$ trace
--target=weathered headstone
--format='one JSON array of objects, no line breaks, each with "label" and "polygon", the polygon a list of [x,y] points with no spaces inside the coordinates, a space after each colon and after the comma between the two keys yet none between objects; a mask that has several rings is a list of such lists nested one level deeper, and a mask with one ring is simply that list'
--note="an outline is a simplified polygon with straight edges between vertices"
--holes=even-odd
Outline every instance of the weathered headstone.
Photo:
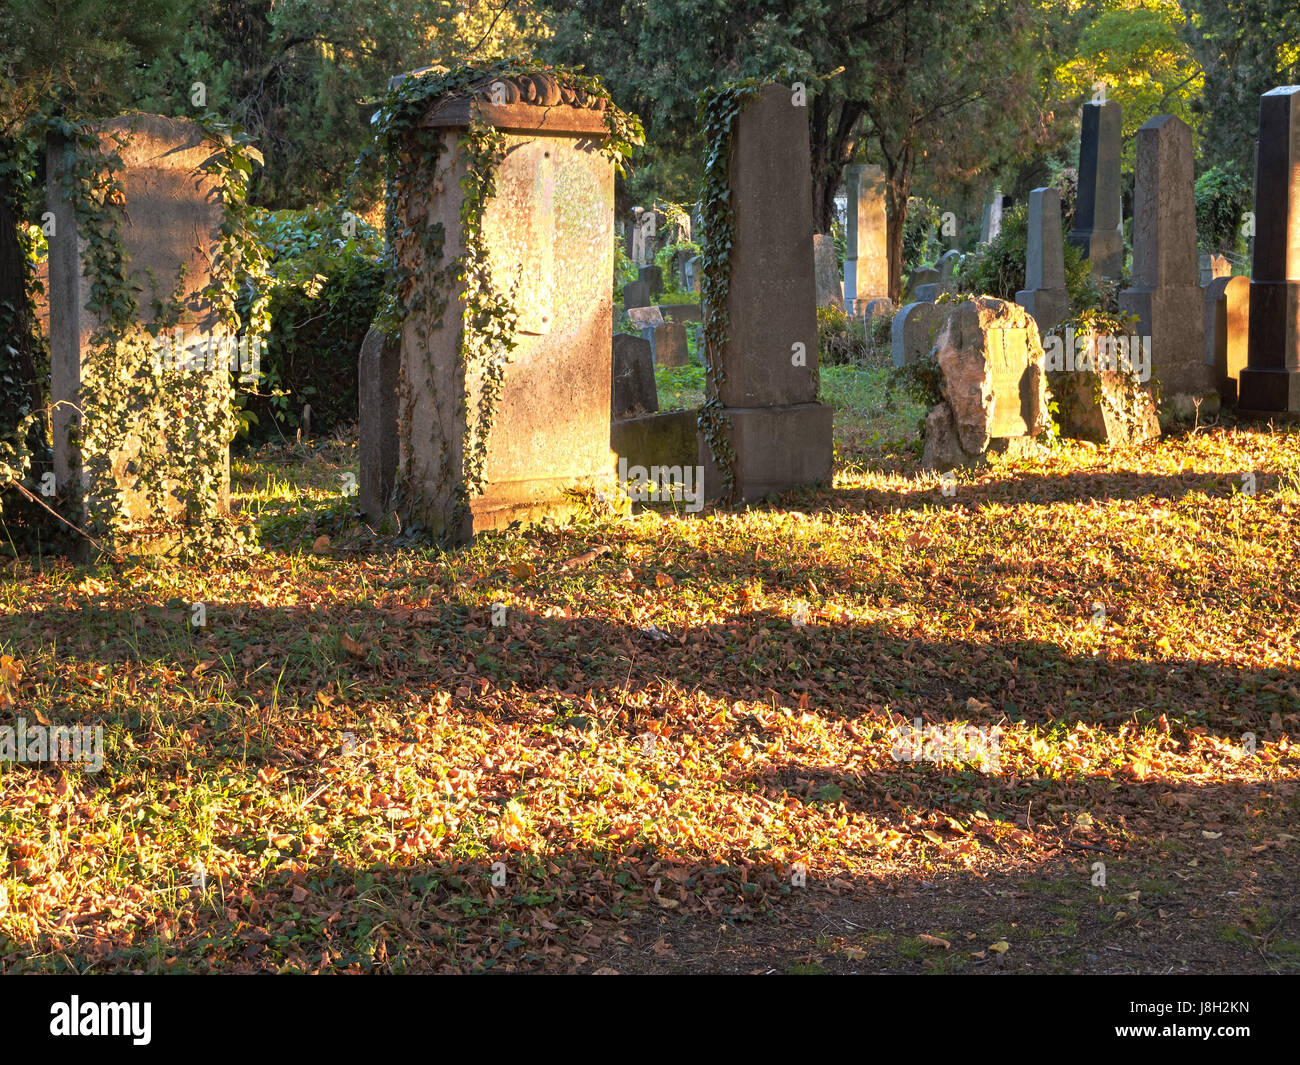
[{"label": "weathered headstone", "polygon": [[[119,152],[124,201],[117,205],[117,230],[126,259],[128,281],[138,296],[137,322],[144,327],[155,321],[155,303],[178,299],[180,346],[167,337],[156,338],[154,352],[167,373],[185,374],[218,407],[228,402],[230,360],[235,327],[204,294],[220,261],[223,217],[221,180],[209,167],[220,146],[193,122],[153,115],[132,114],[100,124],[94,129],[103,150]],[[94,489],[84,456],[74,441],[78,425],[83,438],[113,429],[80,422],[89,404],[85,389],[91,371],[92,335],[106,322],[89,308],[93,280],[87,275],[86,234],[80,232],[72,203],[64,197],[63,182],[74,148],[53,136],[48,149],[49,207],[55,218],[55,235],[50,238],[48,285],[54,473],[58,491]],[[130,420],[138,428],[105,445],[113,450],[104,459],[112,485],[101,489],[118,497],[125,520],[142,524],[178,516],[185,506],[178,493],[185,486],[171,474],[196,442],[195,426],[184,421],[196,413],[165,409],[168,401],[158,394],[154,408],[141,410]],[[226,510],[228,499],[228,455],[211,478],[217,512]],[[161,493],[148,487],[147,469],[163,479]],[[82,498],[85,508],[93,508],[95,500]]]},{"label": "weathered headstone", "polygon": [[933,350],[939,330],[945,318],[945,313],[932,303],[920,301],[904,306],[894,318],[891,328],[891,347],[893,366],[902,368],[924,358]]},{"label": "weathered headstone", "polygon": [[1139,317],[1139,334],[1151,338],[1152,361],[1164,398],[1180,409],[1187,401],[1214,394],[1214,384],[1204,357],[1204,299],[1198,280],[1192,132],[1177,116],[1161,115],[1151,119],[1138,130],[1133,229],[1133,286],[1119,294],[1120,310]]},{"label": "weathered headstone", "polygon": [[937,286],[941,276],[938,269],[931,267],[919,267],[909,275],[905,296],[905,303],[924,298],[920,294],[920,289],[925,286],[933,285]]},{"label": "weathered headstone", "polygon": [[832,461],[831,408],[817,402],[818,342],[812,236],[811,166],[806,108],[797,104],[787,86],[767,84],[745,102],[734,121],[728,179],[734,214],[734,236],[728,259],[727,337],[711,357],[720,360],[721,386],[708,376],[709,399],[720,403],[716,420],[702,429],[706,497],[751,501],[801,485],[829,481]]},{"label": "weathered headstone", "polygon": [[1041,187],[1030,191],[1029,222],[1026,264],[1026,288],[1016,293],[1016,301],[1032,315],[1040,330],[1040,336],[1067,316],[1069,309],[1069,296],[1065,286],[1063,238],[1059,191],[1053,187]]},{"label": "weathered headstone", "polygon": [[893,319],[899,308],[887,297],[879,297],[867,302],[861,310],[861,316],[868,326],[877,319]]},{"label": "weathered headstone", "polygon": [[829,234],[814,234],[813,238],[817,301],[818,306],[830,306],[843,310],[845,306],[844,294],[842,290],[833,236]]},{"label": "weathered headstone", "polygon": [[643,224],[644,208],[638,206],[632,208],[628,224],[626,253],[633,264],[639,266],[645,262],[646,239],[645,228]]},{"label": "weathered headstone", "polygon": [[657,298],[664,290],[663,276],[662,269],[656,265],[649,265],[638,268],[638,280],[646,284],[651,299]]},{"label": "weathered headstone", "polygon": [[673,288],[679,291],[689,291],[689,284],[687,274],[687,264],[693,257],[691,250],[682,248],[675,251],[672,256],[671,265],[673,280]]},{"label": "weathered headstone", "polygon": [[1081,439],[1112,447],[1130,447],[1157,439],[1161,433],[1155,400],[1150,386],[1136,380],[1133,374],[1118,370],[1094,369],[1048,374],[1050,391],[1057,403],[1062,436],[1072,439]]},{"label": "weathered headstone", "polygon": [[611,417],[616,418],[659,411],[651,346],[646,340],[625,334],[616,334],[613,339],[612,354],[612,396]]},{"label": "weathered headstone", "polygon": [[701,269],[702,259],[699,255],[687,260],[685,267],[685,291],[699,293],[701,285]]},{"label": "weathered headstone", "polygon": [[[433,101],[420,123],[443,132],[445,148],[435,163],[437,172],[426,201],[411,201],[407,215],[444,228],[446,258],[460,255],[466,241],[460,220],[466,162],[464,131],[476,122],[491,124],[503,134],[505,151],[495,174],[495,191],[484,206],[481,230],[494,287],[517,292],[515,344],[498,385],[491,431],[484,434],[479,412],[485,400],[483,372],[464,363],[461,340],[477,324],[468,316],[464,281],[452,288],[447,311],[418,307],[403,321],[399,402],[399,488],[410,521],[450,540],[462,542],[480,530],[574,512],[574,490],[615,490],[609,447],[612,328],[613,167],[599,149],[608,132],[596,98],[573,92],[550,75],[534,75],[526,88],[508,79],[521,98],[515,103],[493,103],[495,82],[485,79]],[[440,266],[424,260],[421,242],[411,242],[400,266],[419,276]],[[424,182],[398,172],[398,195],[418,196]],[[546,103],[525,102],[536,91]]]},{"label": "weathered headstone", "polygon": [[638,307],[646,307],[651,305],[650,285],[643,279],[623,285],[623,305],[626,311]]},{"label": "weathered headstone", "polygon": [[372,327],[364,337],[358,357],[358,507],[370,522],[377,524],[389,510],[395,484],[398,456],[398,427],[397,392],[400,367],[400,340]]},{"label": "weathered headstone", "polygon": [[652,306],[627,308],[624,317],[637,328],[643,331],[657,326],[664,321],[662,310],[657,304]]},{"label": "weathered headstone", "polygon": [[1000,233],[1002,218],[1003,200],[1001,190],[995,187],[990,202],[985,205],[981,221],[980,242],[986,244],[992,242]]},{"label": "weathered headstone", "polygon": [[665,321],[649,330],[648,335],[652,346],[654,365],[676,367],[690,365],[690,359],[685,325],[679,322]]},{"label": "weathered headstone", "polygon": [[947,314],[937,336],[935,357],[941,371],[943,401],[927,415],[924,465],[942,467],[980,459],[995,441],[1033,437],[1045,430],[1050,421],[1044,354],[1038,332],[1026,311],[1017,305],[990,297],[978,297],[955,306]]},{"label": "weathered headstone", "polygon": [[1300,86],[1278,87],[1261,96],[1254,207],[1256,234],[1254,241],[1249,306],[1248,364],[1239,377],[1239,409],[1264,413],[1300,413]]},{"label": "weathered headstone", "polygon": [[871,299],[889,296],[888,240],[884,174],[882,167],[856,165],[845,168],[846,203],[846,253],[843,276],[843,293],[845,305],[858,315],[862,304]]},{"label": "weathered headstone", "polygon": [[1240,373],[1247,365],[1251,284],[1247,277],[1217,277],[1205,288],[1206,363],[1213,367],[1216,384],[1223,404],[1237,403]]},{"label": "weathered headstone", "polygon": [[1094,276],[1100,279],[1117,279],[1122,275],[1124,263],[1120,184],[1122,112],[1118,101],[1109,100],[1104,103],[1089,102],[1083,106],[1076,208],[1070,239],[1090,262]]}]

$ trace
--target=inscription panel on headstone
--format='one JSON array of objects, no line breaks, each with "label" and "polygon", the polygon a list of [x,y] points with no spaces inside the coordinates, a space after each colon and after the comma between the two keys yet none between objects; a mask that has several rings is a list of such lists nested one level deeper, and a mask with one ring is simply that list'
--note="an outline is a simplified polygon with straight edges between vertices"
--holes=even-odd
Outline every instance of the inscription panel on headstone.
[{"label": "inscription panel on headstone", "polygon": [[988,333],[988,356],[994,401],[990,434],[994,438],[1012,437],[1027,435],[1032,431],[1024,416],[1025,402],[1022,394],[1025,386],[1026,366],[1025,354],[1028,344],[1028,330],[1019,328],[997,328]]}]

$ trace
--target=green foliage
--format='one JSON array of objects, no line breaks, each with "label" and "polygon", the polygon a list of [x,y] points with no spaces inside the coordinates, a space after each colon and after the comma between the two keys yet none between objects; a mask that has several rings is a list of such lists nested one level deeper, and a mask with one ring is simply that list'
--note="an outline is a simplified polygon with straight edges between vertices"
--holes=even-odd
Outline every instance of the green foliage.
[{"label": "green foliage", "polygon": [[817,308],[819,362],[821,366],[839,365],[863,362],[868,354],[870,347],[862,319],[849,317],[844,310],[833,306],[822,306]]},{"label": "green foliage", "polygon": [[362,219],[319,208],[302,211],[254,212],[253,228],[267,255],[267,272],[245,291],[270,291],[270,327],[261,367],[263,379],[256,391],[243,400],[256,428],[250,435],[255,442],[298,427],[303,406],[311,404],[313,432],[327,432],[353,422],[357,416],[357,360],[360,344],[379,307],[384,281],[382,232]]},{"label": "green foliage", "polygon": [[934,263],[942,252],[942,244],[938,236],[942,211],[939,205],[927,199],[914,196],[908,198],[906,217],[903,228],[903,259],[905,272],[910,272],[920,267]]},{"label": "green foliage", "polygon": [[1014,301],[1016,292],[1024,287],[1026,272],[1026,255],[1028,236],[1028,207],[1022,203],[1004,212],[1000,231],[988,244],[977,247],[976,252],[963,258],[957,275],[960,292],[989,295],[1003,300]]},{"label": "green foliage", "polygon": [[1212,251],[1242,253],[1246,242],[1241,229],[1243,215],[1251,201],[1251,186],[1233,162],[1220,166],[1211,167],[1198,178],[1195,185],[1195,194],[1198,246]]}]

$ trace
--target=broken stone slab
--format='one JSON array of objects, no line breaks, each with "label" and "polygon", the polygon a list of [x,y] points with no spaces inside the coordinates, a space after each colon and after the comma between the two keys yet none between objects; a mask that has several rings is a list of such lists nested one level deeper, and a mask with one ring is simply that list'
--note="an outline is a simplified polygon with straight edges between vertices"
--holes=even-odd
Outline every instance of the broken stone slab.
[{"label": "broken stone slab", "polygon": [[935,357],[942,375],[942,396],[951,414],[960,451],[973,460],[982,456],[995,438],[1036,436],[1048,427],[1049,419],[1044,352],[1033,318],[1019,305],[990,297],[978,297],[953,306],[946,315],[935,344]]},{"label": "broken stone slab", "polygon": [[628,308],[625,312],[624,318],[635,327],[642,330],[655,327],[663,323],[664,319],[662,309],[658,306],[652,305],[650,306]]},{"label": "broken stone slab", "polygon": [[1050,392],[1058,404],[1060,428],[1063,436],[1115,447],[1129,447],[1149,442],[1160,437],[1160,427],[1154,390],[1150,382],[1143,383],[1131,372],[1104,369],[1048,373]]},{"label": "broken stone slab", "polygon": [[623,334],[615,334],[612,348],[612,367],[611,418],[618,418],[644,413],[658,412],[657,390],[654,373],[653,353],[649,342],[641,338]]}]

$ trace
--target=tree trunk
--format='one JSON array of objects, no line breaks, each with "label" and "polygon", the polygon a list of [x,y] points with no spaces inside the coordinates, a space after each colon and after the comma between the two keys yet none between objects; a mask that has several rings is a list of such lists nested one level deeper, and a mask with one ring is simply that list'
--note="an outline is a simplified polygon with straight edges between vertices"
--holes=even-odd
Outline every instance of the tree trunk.
[{"label": "tree trunk", "polygon": [[[42,387],[38,377],[31,335],[31,323],[27,293],[27,265],[19,238],[18,227],[21,219],[16,209],[21,192],[11,171],[0,169],[0,322],[5,330],[0,342],[0,407],[0,432],[8,437],[24,412],[41,406]],[[12,159],[20,154],[12,143],[0,142],[0,153]],[[12,378],[12,383],[4,382],[5,377]]]},{"label": "tree trunk", "polygon": [[886,167],[887,254],[889,273],[889,296],[896,304],[900,301],[903,291],[903,261],[904,231],[911,180],[910,168],[899,164]]}]

